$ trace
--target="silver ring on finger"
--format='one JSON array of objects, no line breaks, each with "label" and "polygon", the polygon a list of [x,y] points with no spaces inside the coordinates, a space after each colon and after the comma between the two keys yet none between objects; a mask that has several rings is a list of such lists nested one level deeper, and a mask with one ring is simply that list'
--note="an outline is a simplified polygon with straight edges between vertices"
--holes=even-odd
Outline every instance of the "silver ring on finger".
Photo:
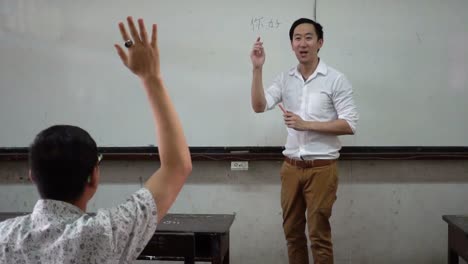
[{"label": "silver ring on finger", "polygon": [[124,43],[125,47],[128,48],[132,47],[134,43],[133,42],[130,38],[128,41],[127,39]]}]

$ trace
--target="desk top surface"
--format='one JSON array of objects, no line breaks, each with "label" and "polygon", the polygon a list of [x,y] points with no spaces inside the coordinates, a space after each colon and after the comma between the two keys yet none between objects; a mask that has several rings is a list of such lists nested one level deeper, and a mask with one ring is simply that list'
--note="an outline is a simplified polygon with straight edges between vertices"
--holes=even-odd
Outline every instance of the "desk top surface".
[{"label": "desk top surface", "polygon": [[205,233],[224,233],[229,232],[230,226],[232,225],[235,216],[231,214],[167,214],[161,221],[157,228],[157,231],[168,232],[182,232]]},{"label": "desk top surface", "polygon": [[[235,215],[231,214],[167,214],[158,225],[157,231],[168,232],[181,232],[204,233],[224,233],[229,232],[230,227],[234,221]],[[26,214],[28,214],[23,212],[9,212],[5,213],[0,213],[0,221]]]},{"label": "desk top surface", "polygon": [[468,215],[445,215],[442,217],[444,221],[446,221],[449,225],[453,225],[461,229],[466,234],[468,234]]}]

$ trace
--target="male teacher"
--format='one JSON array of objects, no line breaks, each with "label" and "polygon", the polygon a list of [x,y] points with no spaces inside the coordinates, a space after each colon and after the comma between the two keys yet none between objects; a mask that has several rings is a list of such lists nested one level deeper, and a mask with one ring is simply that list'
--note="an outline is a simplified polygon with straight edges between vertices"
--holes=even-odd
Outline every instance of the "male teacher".
[{"label": "male teacher", "polygon": [[355,133],[358,116],[353,98],[352,86],[343,74],[328,65],[317,55],[323,44],[323,30],[321,24],[306,18],[301,18],[293,23],[289,32],[291,46],[298,60],[298,65],[278,75],[272,84],[264,91],[262,77],[262,68],[265,61],[265,52],[260,38],[255,42],[250,56],[253,66],[253,73],[251,93],[251,101],[253,110],[258,113],[273,109],[277,104],[282,103],[283,118],[288,132],[284,153],[285,159],[280,172],[281,178],[281,204],[283,212],[283,227],[287,243],[289,263],[300,264],[309,263],[305,230],[306,218],[314,263],[327,264],[333,263],[333,251],[330,224],[329,220],[336,197],[338,181],[337,172],[337,161],[341,146],[338,136]]}]

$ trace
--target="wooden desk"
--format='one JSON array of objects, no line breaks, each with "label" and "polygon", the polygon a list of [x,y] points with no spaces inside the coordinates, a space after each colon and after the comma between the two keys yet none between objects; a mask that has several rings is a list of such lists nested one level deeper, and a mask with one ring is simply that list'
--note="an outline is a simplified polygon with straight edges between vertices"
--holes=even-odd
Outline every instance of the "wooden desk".
[{"label": "wooden desk", "polygon": [[194,261],[202,261],[220,264],[229,264],[229,231],[234,219],[234,215],[212,214],[168,214],[163,218],[156,231],[155,235],[150,241],[143,251],[138,259],[153,260],[151,259],[164,260],[183,260],[187,263],[194,263]]},{"label": "wooden desk", "polygon": [[[229,231],[234,219],[234,215],[218,214],[167,214],[158,226],[155,234],[144,249],[138,259],[143,260],[172,260],[183,261],[186,263],[194,263],[194,261],[210,262],[217,264],[229,264]],[[27,213],[0,213],[0,221],[22,215]]]},{"label": "wooden desk", "polygon": [[444,215],[443,220],[448,223],[448,264],[459,264],[459,256],[463,259],[468,262],[468,216]]}]

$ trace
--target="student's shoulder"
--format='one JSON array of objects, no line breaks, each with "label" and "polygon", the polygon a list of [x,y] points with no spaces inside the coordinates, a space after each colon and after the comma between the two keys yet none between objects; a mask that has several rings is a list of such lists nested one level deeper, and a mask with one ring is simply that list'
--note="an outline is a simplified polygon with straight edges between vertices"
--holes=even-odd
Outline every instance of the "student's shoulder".
[{"label": "student's shoulder", "polygon": [[156,204],[153,197],[151,193],[147,188],[143,187],[138,190],[126,198],[126,200],[112,207],[108,208],[104,208],[98,209],[96,213],[93,217],[96,220],[106,222],[110,216],[128,216],[129,212],[145,211],[149,211],[152,215],[156,215],[157,211]]},{"label": "student's shoulder", "polygon": [[0,223],[0,234],[4,235],[8,235],[9,234],[15,230],[18,230],[18,227],[21,226],[27,225],[30,219],[30,214],[26,215],[25,215],[7,219],[1,222]]}]

